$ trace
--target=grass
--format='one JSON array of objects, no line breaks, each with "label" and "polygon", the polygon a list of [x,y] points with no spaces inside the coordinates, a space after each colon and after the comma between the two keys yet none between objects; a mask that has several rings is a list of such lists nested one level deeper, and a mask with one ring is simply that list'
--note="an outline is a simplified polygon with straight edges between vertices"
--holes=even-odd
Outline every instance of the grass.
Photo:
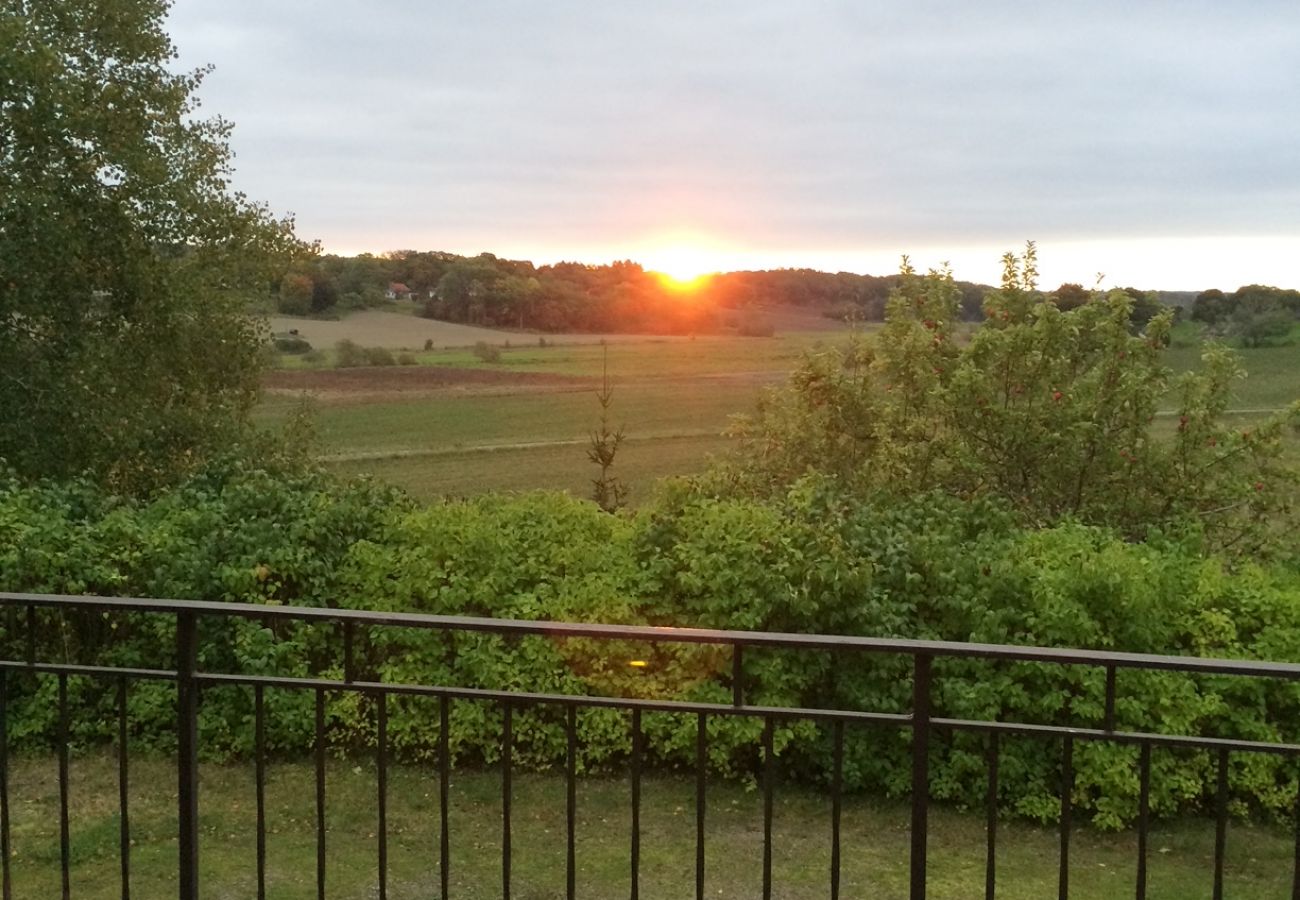
[{"label": "grass", "polygon": [[[600,413],[591,387],[571,384],[461,394],[451,391],[388,399],[335,397],[319,406],[317,418],[323,454],[337,470],[351,474],[366,472],[400,485],[420,499],[532,488],[562,489],[587,496],[595,469],[586,459],[586,440]],[[625,340],[606,344],[541,346],[531,343],[504,349],[499,364],[485,364],[466,349],[415,353],[423,365],[598,378],[607,360],[614,387],[612,424],[624,424],[628,440],[616,463],[615,472],[632,487],[634,501],[650,496],[653,481],[666,475],[696,473],[730,444],[721,435],[733,414],[751,411],[763,388],[780,384],[807,350],[845,338],[841,333],[784,334],[772,339],[721,337]],[[1238,349],[1250,377],[1237,386],[1233,403],[1245,424],[1300,398],[1300,354],[1294,346]],[[1184,339],[1169,351],[1169,363],[1177,372],[1196,368],[1202,348],[1194,339]],[[289,397],[269,397],[258,410],[259,419],[274,426],[295,403]]]},{"label": "grass", "polygon": [[[607,359],[612,375],[632,376],[725,374],[740,371],[786,372],[792,369],[805,350],[843,338],[834,332],[783,335],[775,338],[740,338],[727,336],[639,338],[629,336],[605,343],[567,344],[549,339],[545,348],[523,336],[505,336],[506,346],[500,346],[501,360],[490,365],[477,357],[471,347],[411,351],[420,365],[593,376],[599,376]],[[335,354],[333,348],[318,348],[322,352],[316,363],[295,355],[282,355],[277,363],[284,368],[328,368],[334,364]]]},{"label": "grass", "polygon": [[[201,874],[204,897],[242,899],[255,895],[254,789],[249,766],[203,765],[201,772]],[[119,896],[116,762],[109,754],[93,753],[74,759],[71,769],[71,882],[74,896],[90,900]],[[334,759],[327,768],[327,884],[331,898],[371,898],[376,884],[376,786],[374,766]],[[501,897],[501,786],[497,772],[454,772],[449,784],[452,896],[474,900]],[[438,785],[435,771],[398,765],[388,773],[389,897],[438,896]],[[564,781],[555,775],[516,774],[512,794],[513,896],[529,900],[564,897]],[[694,895],[694,780],[677,775],[652,775],[643,783],[641,896],[673,900]],[[848,797],[843,808],[843,897],[905,898],[909,839],[909,808],[898,802]],[[10,763],[15,897],[58,896],[59,863],[56,765],[50,757],[19,757]],[[315,897],[315,821],[313,769],[300,763],[270,765],[267,790],[268,894],[280,900]],[[578,786],[577,849],[579,897],[627,897],[630,831],[628,783],[619,777],[583,777]],[[130,804],[132,896],[175,896],[176,854],[175,768],[167,759],[132,759]],[[715,783],[708,786],[707,895],[748,899],[761,893],[762,797],[739,785]],[[778,786],[774,814],[773,864],[775,896],[792,900],[827,896],[829,864],[829,801],[823,794],[799,787]],[[930,897],[958,900],[982,895],[985,833],[983,815],[936,807],[930,813]],[[1151,836],[1149,897],[1186,899],[1210,896],[1214,833],[1210,821],[1187,820],[1154,826]],[[1267,827],[1235,824],[1229,829],[1226,894],[1248,900],[1289,897],[1294,848],[1292,835]],[[999,898],[1029,900],[1056,895],[1059,836],[1054,829],[1004,822],[999,831]],[[1071,897],[1100,900],[1132,893],[1136,836],[1079,829],[1072,836]]]},{"label": "grass", "polygon": [[[368,475],[401,486],[414,497],[426,499],[475,495],[485,490],[520,491],[539,489],[565,490],[577,496],[589,496],[597,469],[585,456],[586,440],[538,447],[456,450],[428,454],[333,462],[331,468],[343,475]],[[658,479],[698,470],[705,461],[726,452],[733,442],[720,435],[706,434],[699,435],[627,440],[618,451],[616,472],[629,479],[629,502],[636,503],[649,499]]]}]

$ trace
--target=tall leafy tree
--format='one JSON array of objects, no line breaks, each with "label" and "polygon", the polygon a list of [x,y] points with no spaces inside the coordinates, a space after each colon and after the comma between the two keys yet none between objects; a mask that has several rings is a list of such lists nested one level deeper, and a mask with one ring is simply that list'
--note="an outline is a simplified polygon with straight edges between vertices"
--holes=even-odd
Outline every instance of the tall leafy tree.
[{"label": "tall leafy tree", "polygon": [[246,310],[250,296],[266,294],[297,247],[291,225],[230,188],[229,122],[199,115],[195,93],[207,70],[175,73],[170,67],[177,54],[163,27],[169,0],[3,0],[0,9],[0,236],[0,458],[27,476],[89,473],[102,481],[133,490],[158,483],[235,436],[255,399],[261,334]]},{"label": "tall leafy tree", "polygon": [[756,414],[738,423],[739,454],[712,474],[718,489],[759,494],[783,492],[809,472],[829,476],[851,493],[898,495],[939,491],[965,498],[996,497],[1033,527],[1071,519],[1110,527],[1137,539],[1156,529],[1198,527],[1216,547],[1246,554],[1275,549],[1294,554],[1300,501],[1300,473],[1283,453],[1290,425],[1300,424],[1300,406],[1246,428],[1226,415],[1235,384],[1245,373],[1228,350],[1208,344],[1199,370],[1175,376],[1164,357],[1174,313],[1165,309],[1137,328],[1137,302],[1129,290],[1110,291],[1066,313],[1036,287],[1036,253],[1031,243],[1023,256],[1006,255],[1003,286],[986,297],[984,323],[962,344],[954,329],[960,293],[947,270],[918,275],[906,263],[882,328],[875,337],[810,354],[794,373],[788,387],[765,396]]}]

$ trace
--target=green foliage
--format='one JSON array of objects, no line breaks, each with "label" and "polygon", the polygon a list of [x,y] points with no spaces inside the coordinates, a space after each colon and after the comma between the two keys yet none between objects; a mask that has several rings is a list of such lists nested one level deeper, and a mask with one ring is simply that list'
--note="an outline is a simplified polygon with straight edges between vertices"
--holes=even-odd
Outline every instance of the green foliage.
[{"label": "green foliage", "polygon": [[473,355],[480,361],[491,364],[499,362],[501,358],[501,353],[499,348],[484,341],[478,341],[473,348]]},{"label": "green foliage", "polygon": [[168,482],[240,434],[255,398],[264,335],[245,309],[277,281],[289,256],[299,250],[288,220],[277,221],[263,208],[228,190],[230,125],[221,119],[198,117],[195,93],[206,71],[172,72],[175,52],[163,28],[168,3],[158,0],[45,3],[15,0],[0,11],[0,222],[0,416],[25,427],[0,429],[0,455],[24,477],[90,475],[99,481],[136,491]]},{"label": "green foliage", "polygon": [[[232,461],[198,474],[172,493],[149,502],[118,499],[86,483],[0,486],[0,582],[13,589],[355,607],[456,615],[677,625],[997,642],[1300,661],[1300,578],[1250,565],[1230,571],[1191,538],[1129,543],[1107,529],[1077,523],[1024,532],[1006,503],[927,494],[854,498],[832,477],[808,477],[767,501],[715,497],[687,484],[671,485],[652,508],[618,517],[562,494],[503,495],[415,510],[364,482],[345,486],[296,467],[268,470]],[[729,701],[732,669],[726,649],[372,628],[356,635],[357,677],[484,688]],[[1300,737],[1300,690],[1286,684],[1155,672],[1123,672],[1119,680],[1118,725],[1130,730],[1293,741]],[[937,714],[1098,727],[1104,712],[1104,673],[1080,668],[963,660],[936,666]],[[909,660],[887,656],[754,651],[744,656],[744,691],[751,702],[906,713],[910,705]],[[342,638],[337,629],[208,620],[201,627],[201,665],[210,670],[341,676]],[[45,658],[142,666],[169,666],[173,627],[167,618],[133,615],[91,620],[41,613],[39,653]],[[1076,747],[1076,808],[1107,828],[1131,821],[1137,807],[1133,749],[1083,741]],[[1003,743],[1002,802],[1019,815],[1048,820],[1056,814],[1057,755],[1032,738]],[[910,789],[906,731],[854,729],[849,734],[844,777],[851,788],[902,796]],[[1232,763],[1233,809],[1284,815],[1296,790],[1294,764],[1242,755]],[[977,805],[983,796],[982,745],[970,736],[939,734],[931,757],[935,795],[961,805]],[[1214,769],[1202,756],[1160,752],[1153,784],[1153,808],[1162,815],[1198,808],[1214,795]],[[201,722],[203,751],[215,759],[249,752],[249,692],[213,689],[204,693]],[[815,784],[829,776],[830,735],[812,723],[782,722],[775,739],[786,776]],[[534,769],[561,765],[566,741],[559,710],[523,707],[515,712],[516,760]],[[448,738],[459,761],[489,763],[499,754],[499,714],[491,704],[456,702]],[[54,732],[52,679],[12,683],[11,738],[17,747],[44,746]],[[746,779],[756,771],[759,722],[715,716],[709,722],[710,768]],[[627,717],[614,711],[590,711],[578,717],[583,769],[623,765],[629,748]],[[312,747],[310,694],[271,690],[269,736],[275,752],[301,756]],[[389,731],[399,756],[426,761],[437,751],[437,719],[418,700],[392,699]],[[142,684],[131,691],[132,721],[140,745],[166,750],[174,740],[172,688]],[[694,718],[647,715],[648,756],[659,767],[690,767],[694,758]],[[77,742],[111,740],[112,686],[72,679]],[[367,699],[338,695],[328,705],[330,739],[339,749],[362,749],[374,741],[374,711]],[[20,622],[0,617],[3,652],[22,655]]]},{"label": "green foliage", "polygon": [[277,352],[292,354],[307,354],[313,349],[310,343],[299,335],[292,333],[287,334],[278,334],[273,337],[273,346]]},{"label": "green foliage", "polygon": [[1242,306],[1232,316],[1230,322],[1230,334],[1238,338],[1244,347],[1259,347],[1288,343],[1297,319],[1284,309],[1272,309],[1253,313],[1249,308]]},{"label": "green foliage", "polygon": [[[744,444],[738,458],[710,477],[716,490],[761,496],[782,491],[807,472],[829,473],[854,492],[881,490],[904,496],[938,489],[960,497],[997,497],[1015,509],[1024,523],[1035,526],[1074,519],[1115,528],[1139,540],[1153,528],[1205,530],[1214,544],[1244,555],[1272,550],[1294,553],[1297,474],[1280,457],[1286,422],[1300,420],[1300,406],[1255,428],[1232,427],[1224,418],[1233,386],[1244,374],[1230,353],[1211,344],[1204,353],[1200,370],[1174,379],[1164,360],[1173,316],[1165,310],[1134,333],[1134,299],[1128,290],[1099,295],[1067,312],[1035,290],[1036,261],[1031,244],[1023,259],[1008,254],[1003,287],[985,298],[986,321],[963,347],[953,339],[959,293],[948,271],[919,276],[905,264],[901,284],[890,301],[886,325],[871,342],[860,337],[847,346],[808,355],[785,390],[771,393],[737,430]],[[1160,404],[1168,396],[1176,403],[1178,428],[1167,438],[1153,427]]]},{"label": "green foliage", "polygon": [[612,404],[612,388],[608,376],[607,353],[602,375],[602,387],[595,393],[601,412],[599,426],[590,433],[587,454],[588,459],[599,468],[599,476],[592,480],[592,499],[606,512],[614,512],[626,504],[627,487],[618,476],[611,473],[618,451],[625,438],[623,425],[615,429],[610,426],[609,415]]},{"label": "green foliage", "polygon": [[284,314],[302,316],[312,312],[313,286],[312,279],[308,275],[290,272],[286,274],[280,282],[277,300],[278,311]]},{"label": "green foliage", "polygon": [[398,364],[398,360],[391,351],[383,347],[364,347],[349,339],[343,339],[335,343],[334,364],[336,368],[341,368],[393,366]]},{"label": "green foliage", "polygon": [[383,347],[371,347],[365,349],[365,359],[366,365],[373,366],[392,366],[397,364],[397,360],[391,351]]},{"label": "green foliage", "polygon": [[1198,295],[1193,304],[1191,318],[1202,322],[1217,335],[1238,338],[1244,347],[1260,347],[1287,343],[1296,321],[1300,319],[1300,291],[1282,289],[1268,286],[1252,284],[1241,287],[1229,296],[1217,289],[1207,290]]}]

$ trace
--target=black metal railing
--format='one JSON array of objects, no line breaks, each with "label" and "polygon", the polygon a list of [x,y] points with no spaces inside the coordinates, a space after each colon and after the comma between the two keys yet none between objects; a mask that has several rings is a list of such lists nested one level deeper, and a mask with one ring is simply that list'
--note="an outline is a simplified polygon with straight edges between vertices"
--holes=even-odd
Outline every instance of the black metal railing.
[{"label": "black metal railing", "polygon": [[[705,881],[707,721],[716,715],[761,719],[763,836],[762,896],[772,897],[772,831],[775,773],[774,724],[781,719],[828,722],[832,729],[830,897],[840,897],[842,795],[845,727],[855,725],[886,726],[911,730],[910,898],[926,898],[930,736],[933,728],[987,735],[986,898],[995,897],[1000,745],[1002,735],[1047,736],[1062,741],[1062,789],[1060,793],[1059,897],[1069,897],[1074,741],[1105,741],[1139,746],[1139,800],[1134,895],[1146,897],[1152,747],[1209,750],[1217,763],[1213,896],[1222,899],[1228,816],[1229,760],[1232,753],[1300,755],[1300,744],[1115,730],[1116,672],[1125,668],[1300,681],[1300,664],[917,640],[512,620],[318,608],[126,598],[0,593],[0,608],[26,608],[26,660],[0,660],[0,844],[4,900],[11,899],[8,695],[7,674],[20,671],[57,677],[60,857],[63,895],[69,897],[70,842],[68,812],[68,677],[81,676],[115,681],[119,750],[121,894],[130,897],[130,823],[128,814],[127,693],[131,680],[163,680],[177,683],[179,900],[196,900],[199,895],[198,711],[202,686],[242,686],[253,690],[257,897],[266,898],[265,688],[312,691],[315,698],[316,881],[318,898],[326,898],[325,755],[325,701],[327,692],[356,692],[374,698],[377,720],[377,888],[380,899],[387,898],[388,698],[392,695],[430,696],[438,701],[439,865],[441,897],[449,898],[450,836],[448,817],[449,711],[454,700],[488,701],[501,706],[502,842],[501,894],[511,897],[512,711],[536,704],[566,709],[566,895],[575,897],[577,709],[610,707],[631,713],[631,841],[628,858],[632,899],[639,894],[641,785],[644,750],[642,712],[668,712],[696,716],[695,845],[696,898],[704,898]],[[623,641],[719,645],[732,650],[732,703],[726,704],[618,697],[502,691],[459,686],[356,680],[353,656],[357,629],[398,628]],[[932,662],[954,658],[1017,661],[1100,668],[1106,675],[1102,729],[937,717],[932,715]],[[750,705],[744,695],[743,661],[746,648],[902,654],[912,659],[912,700],[910,713]],[[197,621],[207,617],[332,624],[343,629],[343,680],[199,671]],[[36,659],[38,607],[72,612],[161,614],[175,617],[175,668],[134,668],[47,662]],[[1292,897],[1300,900],[1300,800],[1299,796]]]}]

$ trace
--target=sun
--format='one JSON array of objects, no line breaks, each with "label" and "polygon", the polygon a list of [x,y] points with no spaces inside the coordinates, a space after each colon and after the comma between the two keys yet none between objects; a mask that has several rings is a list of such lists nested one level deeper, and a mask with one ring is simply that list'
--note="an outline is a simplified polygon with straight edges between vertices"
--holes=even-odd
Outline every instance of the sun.
[{"label": "sun", "polygon": [[708,251],[702,247],[686,245],[667,245],[654,248],[643,254],[643,263],[648,271],[655,273],[667,289],[679,292],[690,292],[704,285],[717,270]]}]

